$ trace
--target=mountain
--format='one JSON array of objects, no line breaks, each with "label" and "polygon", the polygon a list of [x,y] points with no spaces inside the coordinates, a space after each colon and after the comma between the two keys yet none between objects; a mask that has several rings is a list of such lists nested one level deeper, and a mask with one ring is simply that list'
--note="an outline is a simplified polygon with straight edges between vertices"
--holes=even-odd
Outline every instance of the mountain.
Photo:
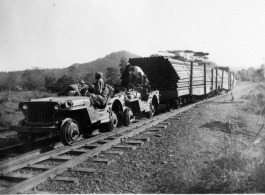
[{"label": "mountain", "polygon": [[[76,66],[76,71],[82,75],[80,76],[84,76],[89,73],[94,73],[98,71],[105,73],[106,73],[106,69],[111,67],[114,68],[119,69],[119,65],[122,57],[126,58],[128,61],[130,57],[131,58],[140,57],[127,51],[117,51],[119,52],[114,52],[102,58],[100,58],[91,62],[87,62],[82,64],[77,63],[65,68],[63,68],[43,69],[43,71],[42,76],[44,81],[44,77],[50,76],[55,78],[56,80],[61,77],[65,74],[69,74],[69,68],[74,66],[75,68]],[[0,72],[0,89],[6,82],[8,76],[8,72]],[[22,85],[22,76],[25,71],[14,71],[11,73],[15,74],[19,81],[18,80],[18,85]]]},{"label": "mountain", "polygon": [[114,52],[108,55],[103,58],[100,58],[94,61],[81,64],[74,64],[69,67],[74,66],[79,69],[77,70],[82,73],[94,73],[98,71],[105,73],[107,68],[114,68],[119,69],[119,66],[121,58],[123,57],[129,60],[129,58],[133,58],[140,57],[127,51],[121,51],[117,52]]}]

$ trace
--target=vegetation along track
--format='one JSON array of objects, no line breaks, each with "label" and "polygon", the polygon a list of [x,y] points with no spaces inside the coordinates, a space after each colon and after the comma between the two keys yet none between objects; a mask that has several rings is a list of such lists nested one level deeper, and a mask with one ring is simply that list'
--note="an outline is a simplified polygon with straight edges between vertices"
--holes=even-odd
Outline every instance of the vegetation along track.
[{"label": "vegetation along track", "polygon": [[[65,177],[56,177],[61,173],[67,170],[82,172],[91,172],[95,171],[88,168],[73,168],[77,165],[90,158],[95,161],[108,162],[108,159],[100,159],[95,157],[108,149],[107,153],[120,153],[116,150],[112,150],[112,148],[136,148],[135,144],[141,144],[149,138],[142,135],[136,139],[132,138],[133,141],[127,141],[126,139],[145,131],[149,132],[158,131],[161,129],[165,129],[169,123],[163,121],[189,109],[207,102],[205,101],[189,105],[174,111],[159,115],[147,120],[143,120],[128,127],[121,128],[114,132],[106,133],[90,139],[82,141],[74,145],[61,148],[41,154],[31,156],[27,158],[25,157],[16,159],[13,164],[1,164],[0,169],[0,181],[12,181],[13,185],[7,183],[5,188],[0,188],[0,194],[16,193],[25,191],[47,180],[73,181],[77,181],[77,178]],[[38,170],[37,175],[29,174],[23,174],[20,169]],[[48,166],[41,163],[45,161],[61,161],[55,166]],[[255,85],[249,85],[245,86],[241,86],[232,91],[238,91]],[[227,94],[213,98],[212,100],[221,98]]]}]

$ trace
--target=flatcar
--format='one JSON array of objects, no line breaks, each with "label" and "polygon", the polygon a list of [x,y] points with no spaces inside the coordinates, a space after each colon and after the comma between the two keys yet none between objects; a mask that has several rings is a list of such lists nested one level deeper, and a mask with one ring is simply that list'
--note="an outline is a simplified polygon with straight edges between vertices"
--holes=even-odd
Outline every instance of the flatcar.
[{"label": "flatcar", "polygon": [[[207,63],[199,64],[197,62],[189,61],[182,61],[163,56],[154,57],[136,58],[129,59],[129,66],[135,66],[140,67],[146,75],[149,81],[150,86],[152,90],[158,90],[160,94],[160,103],[166,104],[169,109],[173,108],[177,108],[193,100],[195,97],[200,98],[206,98],[217,95],[223,91],[230,91],[234,86],[236,82],[235,78],[233,73],[218,69],[218,67],[213,68],[209,68],[206,64]],[[122,84],[125,88],[130,84],[129,79],[129,69],[125,68],[121,78],[122,80]]]}]

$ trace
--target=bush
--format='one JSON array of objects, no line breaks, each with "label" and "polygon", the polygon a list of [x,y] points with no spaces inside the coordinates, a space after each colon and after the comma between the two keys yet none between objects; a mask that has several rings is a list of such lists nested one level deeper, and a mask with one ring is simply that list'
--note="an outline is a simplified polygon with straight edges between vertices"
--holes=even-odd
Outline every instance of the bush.
[{"label": "bush", "polygon": [[[10,125],[17,125],[19,121],[23,119],[23,114],[20,112],[16,112],[16,111],[18,108],[18,103],[23,101],[27,101],[31,99],[36,99],[54,96],[56,96],[57,95],[46,92],[32,91],[28,91],[30,92],[21,92],[17,93],[17,92],[10,93],[9,99],[11,100],[9,101],[2,101],[0,104],[0,111],[1,115],[0,120],[0,126],[3,127],[7,127]],[[3,92],[3,94],[6,94],[6,92]]]}]

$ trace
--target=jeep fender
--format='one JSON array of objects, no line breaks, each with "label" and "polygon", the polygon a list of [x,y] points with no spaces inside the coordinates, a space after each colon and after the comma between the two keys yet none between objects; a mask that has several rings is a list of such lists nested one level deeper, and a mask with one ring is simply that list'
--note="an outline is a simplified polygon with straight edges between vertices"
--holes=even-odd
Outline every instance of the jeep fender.
[{"label": "jeep fender", "polygon": [[122,115],[123,112],[125,108],[125,104],[121,104],[123,103],[119,100],[121,99],[117,99],[115,100],[114,101],[111,107],[112,112],[113,111],[118,115]]},{"label": "jeep fender", "polygon": [[62,120],[62,122],[61,122],[59,130],[61,129],[61,128],[67,121],[72,120],[76,122],[79,127],[78,123],[73,119],[71,118],[64,118],[66,119]]}]

